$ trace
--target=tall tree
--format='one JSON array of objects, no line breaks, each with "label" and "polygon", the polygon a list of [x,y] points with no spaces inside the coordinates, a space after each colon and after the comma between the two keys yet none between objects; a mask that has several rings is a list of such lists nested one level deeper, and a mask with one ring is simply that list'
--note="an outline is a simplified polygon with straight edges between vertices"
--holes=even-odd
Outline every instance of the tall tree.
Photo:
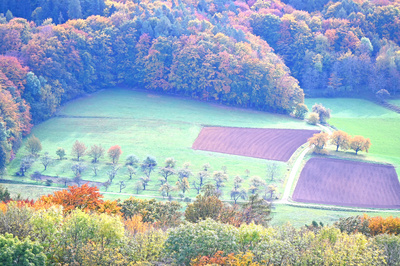
[{"label": "tall tree", "polygon": [[108,156],[112,159],[112,163],[114,164],[118,163],[119,158],[122,153],[121,147],[119,145],[115,145],[111,147],[110,147],[108,151]]},{"label": "tall tree", "polygon": [[337,152],[340,147],[343,150],[348,150],[350,147],[350,137],[346,132],[342,131],[338,130],[340,131],[334,131],[330,137],[331,143],[336,146],[336,150]]},{"label": "tall tree", "polygon": [[68,13],[69,19],[77,19],[82,18],[82,11],[81,4],[80,0],[69,0],[68,7]]},{"label": "tall tree", "polygon": [[79,161],[81,157],[85,156],[87,148],[83,142],[79,142],[77,139],[73,145],[72,149],[71,154],[77,158],[77,161]]},{"label": "tall tree", "polygon": [[104,155],[105,151],[105,149],[100,145],[96,145],[96,144],[91,146],[89,151],[88,154],[93,160],[92,161],[93,163],[97,163],[98,160]]},{"label": "tall tree", "polygon": [[33,134],[27,141],[25,146],[29,153],[33,155],[37,156],[38,153],[42,150],[42,146],[40,140],[36,137]]}]

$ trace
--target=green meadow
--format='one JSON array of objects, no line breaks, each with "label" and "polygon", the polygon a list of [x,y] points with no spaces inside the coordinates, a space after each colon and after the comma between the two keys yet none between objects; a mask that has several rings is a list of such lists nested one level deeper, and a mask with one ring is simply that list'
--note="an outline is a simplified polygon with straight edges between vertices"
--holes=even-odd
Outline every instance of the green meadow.
[{"label": "green meadow", "polygon": [[[63,147],[67,153],[67,160],[58,160],[45,171],[39,159],[23,178],[13,175],[19,170],[20,158],[28,153],[22,148],[8,168],[8,178],[26,183],[39,184],[43,183],[30,180],[30,175],[38,169],[43,175],[72,178],[74,177],[71,167],[75,162],[70,154],[73,143],[77,140],[85,143],[87,147],[94,144],[101,144],[106,150],[113,145],[120,145],[123,152],[120,158],[121,167],[108,192],[119,192],[118,182],[123,181],[128,185],[121,193],[135,193],[135,184],[143,174],[138,170],[136,175],[130,180],[124,163],[127,155],[134,154],[142,160],[148,155],[154,156],[161,167],[167,157],[173,157],[177,162],[178,169],[186,162],[190,162],[193,173],[197,174],[203,164],[209,163],[212,171],[221,170],[224,166],[230,178],[223,189],[224,193],[223,198],[229,199],[229,193],[233,185],[233,178],[238,175],[247,180],[253,176],[259,176],[266,179],[266,167],[272,161],[218,153],[191,150],[191,146],[204,125],[215,126],[314,129],[304,122],[286,116],[235,108],[169,96],[151,94],[146,92],[123,89],[108,89],[78,99],[68,103],[59,110],[56,116],[34,127],[32,133],[41,140],[43,148],[41,154],[48,152],[55,160],[57,147]],[[99,172],[96,177],[90,169],[91,164],[89,156],[85,156],[83,160],[87,167],[82,175],[82,179],[91,181],[104,182],[108,180],[107,172],[111,169],[111,160],[106,157],[102,158],[98,164]],[[149,195],[161,196],[158,190],[160,185],[158,172],[153,172],[147,189],[139,193],[144,196]],[[287,170],[287,163],[277,162],[280,169],[280,178],[272,182],[266,180],[268,184],[275,184],[278,188],[278,192],[283,192],[282,186]],[[192,189],[184,195],[194,199],[196,190]],[[173,176],[169,178],[170,185],[175,185],[177,177]],[[173,196],[177,197],[179,192],[172,192]],[[245,182],[243,187],[247,189],[249,185]],[[245,170],[249,171],[248,177]]]},{"label": "green meadow", "polygon": [[355,156],[354,151],[348,151],[345,153],[339,152],[344,156],[369,160],[375,160],[379,162],[391,163],[396,166],[400,166],[400,115],[394,112],[369,101],[359,99],[341,98],[328,99],[326,98],[311,98],[305,100],[310,109],[314,103],[321,103],[331,110],[331,118],[328,122],[338,129],[346,132],[353,136],[356,135],[361,135],[370,139],[372,144],[368,154],[361,152],[359,157]]},{"label": "green meadow", "polygon": [[[113,145],[120,145],[123,152],[119,162],[121,167],[112,184],[104,195],[108,199],[125,199],[131,194],[136,194],[135,185],[143,174],[139,169],[134,177],[130,180],[124,163],[127,155],[134,154],[142,160],[148,155],[154,156],[161,167],[166,158],[173,157],[177,162],[178,170],[186,161],[191,163],[190,169],[196,174],[204,163],[210,163],[211,172],[225,168],[230,178],[223,189],[223,200],[229,200],[229,193],[233,185],[233,179],[237,174],[245,180],[242,188],[249,188],[248,180],[253,176],[260,176],[268,183],[278,186],[278,193],[283,193],[285,177],[292,164],[279,162],[280,177],[271,182],[266,175],[266,168],[272,161],[218,153],[191,150],[191,146],[203,126],[219,126],[277,128],[316,129],[302,121],[286,116],[244,109],[234,108],[176,97],[152,94],[147,92],[124,89],[107,89],[69,102],[58,111],[56,116],[34,127],[32,133],[41,140],[43,148],[41,154],[48,152],[56,161],[45,171],[38,159],[24,177],[14,175],[19,169],[20,159],[28,153],[22,148],[8,168],[8,173],[5,178],[15,183],[4,184],[14,195],[20,193],[23,197],[36,198],[44,194],[51,193],[57,189],[43,186],[45,182],[37,182],[30,179],[31,174],[38,170],[44,175],[61,178],[66,177],[71,179],[75,176],[70,167],[76,162],[70,154],[73,143],[77,140],[85,143],[87,147],[94,144],[101,144],[106,150]],[[356,157],[353,151],[332,155],[391,163],[396,166],[400,165],[400,125],[400,115],[367,101],[355,99],[317,99],[306,99],[306,104],[310,107],[315,103],[321,103],[332,110],[332,117],[329,122],[336,127],[353,135],[362,135],[371,139],[372,147],[368,155],[362,153]],[[276,205],[273,210],[273,225],[283,224],[289,220],[296,226],[301,226],[314,220],[329,224],[341,217],[360,214],[361,212],[338,211],[282,205]],[[91,181],[104,182],[108,180],[107,172],[112,168],[111,160],[105,156],[97,165],[99,169],[97,177],[90,169],[91,159],[86,155],[82,162],[88,166],[82,175],[82,179]],[[156,197],[163,200],[159,191],[159,175],[156,170],[151,176],[151,180],[146,190],[139,193],[140,197],[147,198]],[[62,146],[67,153],[67,160],[56,160],[55,150]],[[127,186],[120,195],[118,184],[122,180]],[[192,188],[185,196],[193,199],[197,193]],[[170,185],[175,185],[177,177],[173,176],[169,178]],[[397,213],[377,213],[369,215],[397,215]],[[52,187],[64,188],[62,184],[53,184]],[[179,192],[173,191],[173,197],[178,198]],[[100,187],[101,191],[105,193],[105,187]]]}]

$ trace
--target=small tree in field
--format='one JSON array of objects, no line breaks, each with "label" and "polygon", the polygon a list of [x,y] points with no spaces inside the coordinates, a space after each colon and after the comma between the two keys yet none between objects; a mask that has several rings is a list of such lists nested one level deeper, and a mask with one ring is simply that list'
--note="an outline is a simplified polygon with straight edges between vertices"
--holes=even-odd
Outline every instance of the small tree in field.
[{"label": "small tree in field", "polygon": [[309,145],[310,146],[314,146],[316,150],[320,150],[319,151],[323,150],[329,139],[329,134],[324,132],[322,132],[320,133],[314,134],[313,137],[312,137],[308,139]]},{"label": "small tree in field", "polygon": [[133,167],[129,165],[127,167],[127,171],[129,176],[129,180],[131,180],[134,174],[135,175],[136,173],[136,169]]},{"label": "small tree in field", "polygon": [[43,170],[47,170],[47,167],[53,163],[53,160],[49,155],[47,151],[40,159],[41,162],[45,169]]},{"label": "small tree in field", "polygon": [[164,179],[164,182],[166,182],[168,181],[168,177],[176,174],[175,165],[176,165],[176,161],[172,158],[167,158],[165,161],[165,166],[160,168],[159,173]]},{"label": "small tree in field", "polygon": [[120,187],[120,191],[119,192],[121,193],[123,189],[127,188],[126,187],[126,183],[125,185],[124,181],[119,181],[119,183],[118,183]]},{"label": "small tree in field", "polygon": [[214,171],[214,172],[212,177],[215,182],[215,186],[217,190],[224,186],[224,182],[227,181],[228,177],[223,171]]},{"label": "small tree in field", "polygon": [[163,197],[165,197],[163,196],[169,197],[171,192],[174,190],[174,187],[167,182],[164,183],[164,184],[160,186],[159,190]]},{"label": "small tree in field", "polygon": [[242,199],[243,199],[243,200],[247,198],[247,194],[245,189],[240,189],[242,188],[235,189],[235,188],[231,190],[230,195],[232,200],[234,200],[234,204],[237,204],[237,200]]},{"label": "small tree in field", "polygon": [[312,112],[314,112],[318,114],[319,115],[319,119],[321,123],[325,124],[330,118],[331,114],[331,110],[327,108],[326,108],[321,104],[314,104],[312,108]]},{"label": "small tree in field", "polygon": [[111,185],[112,184],[110,180],[107,181],[102,184],[103,188],[104,186],[106,193],[108,189]]},{"label": "small tree in field", "polygon": [[112,160],[113,164],[116,164],[118,162],[119,158],[122,153],[121,147],[119,145],[115,145],[111,147],[110,147],[108,151],[108,155]]},{"label": "small tree in field", "polygon": [[350,144],[350,148],[356,152],[357,155],[359,151],[364,151],[368,153],[368,151],[371,145],[370,139],[369,138],[365,138],[361,136],[355,136],[351,139]]},{"label": "small tree in field", "polygon": [[81,157],[83,157],[86,153],[87,148],[84,143],[80,142],[77,139],[73,145],[72,149],[71,154],[77,158],[77,161],[79,161]]},{"label": "small tree in field", "polygon": [[277,177],[279,173],[279,168],[277,163],[271,163],[273,164],[268,164],[267,167],[266,171],[267,177],[269,177],[272,182],[276,176]]},{"label": "small tree in field", "polygon": [[139,163],[139,159],[136,155],[132,154],[131,154],[126,157],[126,162],[125,164],[135,168],[137,168]]},{"label": "small tree in field", "polygon": [[186,191],[190,189],[190,187],[189,182],[187,178],[183,178],[183,179],[177,181],[176,184],[177,190],[181,190],[184,195]]},{"label": "small tree in field", "polygon": [[56,154],[58,157],[59,155],[59,160],[63,160],[66,154],[65,150],[63,148],[59,147],[58,149],[57,147]]},{"label": "small tree in field", "polygon": [[308,123],[314,125],[316,125],[319,121],[320,120],[319,117],[318,113],[312,112],[311,112],[308,117],[307,122]]},{"label": "small tree in field", "polygon": [[143,161],[141,164],[141,169],[146,176],[149,177],[150,177],[151,173],[155,168],[157,166],[157,162],[155,158],[151,156],[147,156]]},{"label": "small tree in field", "polygon": [[92,145],[88,153],[89,157],[91,157],[93,163],[97,163],[100,158],[103,157],[105,150],[101,145]]},{"label": "small tree in field", "polygon": [[36,156],[42,149],[42,147],[41,143],[39,139],[33,135],[27,140],[27,141],[25,146],[29,153]]},{"label": "small tree in field", "polygon": [[71,170],[74,172],[75,176],[81,176],[81,175],[86,169],[86,165],[83,164],[79,162],[80,163],[75,163],[71,166]]},{"label": "small tree in field", "polygon": [[342,131],[334,131],[330,138],[332,144],[336,146],[336,150],[337,152],[340,147],[343,150],[348,150],[350,145],[350,137],[346,132]]},{"label": "small tree in field", "polygon": [[140,177],[140,180],[143,187],[143,190],[146,190],[146,187],[150,181],[150,178],[148,177]]},{"label": "small tree in field", "polygon": [[305,117],[305,116],[309,110],[307,106],[305,104],[301,103],[299,103],[298,105],[297,103],[294,113],[295,117],[300,119],[304,119]]}]

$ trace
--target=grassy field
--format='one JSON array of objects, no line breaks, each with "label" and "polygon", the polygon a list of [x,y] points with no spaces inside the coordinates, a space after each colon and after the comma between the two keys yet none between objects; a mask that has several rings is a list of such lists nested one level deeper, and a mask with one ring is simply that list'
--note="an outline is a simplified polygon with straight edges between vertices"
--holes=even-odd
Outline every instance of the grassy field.
[{"label": "grassy field", "polygon": [[[143,174],[139,171],[133,179],[129,180],[126,168],[123,164],[127,155],[134,154],[143,160],[147,155],[153,155],[161,166],[167,157],[173,157],[177,162],[177,168],[181,167],[185,162],[190,162],[194,173],[198,172],[203,164],[207,163],[211,164],[211,171],[220,170],[225,166],[230,177],[224,189],[224,198],[229,200],[229,192],[232,188],[234,176],[239,175],[247,179],[244,172],[247,168],[250,172],[249,177],[256,175],[265,178],[267,165],[270,161],[239,156],[192,150],[191,147],[203,125],[244,127],[316,129],[303,122],[286,116],[253,111],[234,108],[180,98],[150,94],[144,92],[122,89],[109,89],[72,101],[58,111],[57,116],[34,127],[32,133],[41,140],[43,148],[42,154],[47,151],[52,157],[56,158],[55,150],[59,147],[63,147],[67,153],[68,160],[57,161],[45,171],[39,160],[33,166],[24,177],[18,177],[13,174],[18,171],[21,157],[28,153],[22,148],[8,168],[8,178],[24,182],[28,184],[37,184],[29,178],[33,171],[39,170],[43,175],[74,178],[71,167],[75,162],[70,155],[71,148],[76,139],[88,145],[100,144],[107,149],[113,145],[120,145],[123,152],[120,161],[121,167],[108,192],[119,192],[118,181],[124,181],[128,187],[121,192],[125,193],[135,193],[134,185]],[[88,168],[81,176],[85,180],[104,182],[108,180],[107,172],[112,167],[109,158],[103,158],[99,164],[99,173],[96,177],[90,169],[90,158],[86,156],[83,159]],[[152,178],[146,191],[141,191],[143,195],[161,195],[158,191],[159,185],[159,174],[153,173]],[[287,164],[278,162],[282,172],[281,179],[273,182],[282,193],[282,185],[286,172]],[[171,177],[168,182],[173,185],[177,182],[177,177]],[[196,194],[194,189],[185,195],[194,198]],[[178,192],[174,192],[173,196],[178,196]],[[245,189],[249,186],[244,184]]]},{"label": "grassy field", "polygon": [[[108,199],[124,199],[135,193],[134,185],[143,174],[139,171],[133,179],[129,180],[124,162],[127,155],[134,154],[141,159],[148,155],[153,155],[161,166],[166,157],[175,157],[178,169],[185,162],[190,162],[192,171],[197,174],[203,164],[210,163],[211,171],[220,170],[225,165],[230,178],[224,189],[224,199],[229,199],[229,192],[232,187],[234,176],[239,175],[248,180],[250,176],[259,175],[271,184],[266,177],[266,167],[271,161],[224,154],[192,150],[191,146],[203,125],[244,127],[316,129],[303,122],[286,116],[234,108],[180,98],[150,94],[145,92],[122,89],[109,89],[72,101],[58,110],[57,116],[36,126],[32,132],[42,141],[43,149],[42,154],[47,151],[54,159],[57,147],[63,147],[67,152],[67,160],[57,161],[45,171],[38,160],[23,178],[13,175],[18,171],[20,160],[27,152],[23,149],[18,153],[15,160],[9,165],[7,179],[30,185],[42,185],[30,179],[30,174],[39,169],[43,175],[73,178],[71,167],[74,162],[70,154],[72,145],[77,139],[87,145],[100,144],[107,149],[113,145],[120,145],[123,152],[120,160],[121,168],[112,185],[104,196]],[[369,155],[361,155],[357,157],[351,152],[340,154],[346,157],[378,160],[400,165],[400,157],[397,153],[400,143],[398,139],[400,131],[396,126],[400,120],[397,114],[366,101],[353,99],[306,99],[309,108],[316,102],[320,102],[332,110],[331,124],[354,135],[360,134],[371,138],[373,146]],[[289,222],[299,227],[314,220],[330,224],[340,217],[361,214],[358,212],[336,211],[277,205],[273,211],[273,226]],[[23,197],[35,198],[52,192],[56,189],[39,186],[23,186],[16,184],[4,184],[13,194],[21,193]],[[82,179],[103,182],[108,179],[107,172],[111,167],[110,158],[103,158],[99,164],[99,173],[96,177],[89,168],[83,173]],[[155,196],[160,197],[159,188],[158,173],[153,173],[148,189],[140,193],[141,197],[148,198]],[[288,168],[288,164],[278,162],[282,177],[272,183],[278,186],[279,192],[283,193],[283,184]],[[125,181],[128,187],[119,194],[118,181]],[[195,198],[196,192],[192,189],[186,196]],[[90,167],[90,157],[84,157],[84,163]],[[173,186],[178,178],[170,177],[169,181]],[[376,213],[385,217],[392,213]],[[244,176],[247,168],[250,172],[249,177]],[[178,197],[178,192],[173,192],[174,197]],[[246,181],[243,188],[249,188]],[[62,189],[62,185],[52,185]]]},{"label": "grassy field", "polygon": [[[369,159],[390,163],[396,166],[400,166],[400,115],[390,110],[384,108],[372,102],[359,99],[338,99],[312,98],[306,100],[306,104],[310,107],[315,103],[321,103],[332,111],[329,123],[339,129],[347,132],[352,135],[361,135],[371,139],[372,145],[367,156],[361,152],[359,158],[370,160]],[[354,151],[348,151],[344,155],[349,157],[358,158],[354,155]]]}]

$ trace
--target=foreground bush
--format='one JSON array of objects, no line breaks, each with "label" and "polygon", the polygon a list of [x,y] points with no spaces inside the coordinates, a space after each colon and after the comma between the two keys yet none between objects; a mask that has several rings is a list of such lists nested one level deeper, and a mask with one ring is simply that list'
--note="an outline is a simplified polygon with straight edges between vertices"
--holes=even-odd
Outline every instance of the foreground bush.
[{"label": "foreground bush", "polygon": [[39,243],[33,242],[29,240],[20,241],[18,238],[14,237],[10,234],[6,233],[5,235],[0,235],[0,265],[6,266],[31,265],[40,266],[46,264],[46,257],[42,251],[43,247]]}]

